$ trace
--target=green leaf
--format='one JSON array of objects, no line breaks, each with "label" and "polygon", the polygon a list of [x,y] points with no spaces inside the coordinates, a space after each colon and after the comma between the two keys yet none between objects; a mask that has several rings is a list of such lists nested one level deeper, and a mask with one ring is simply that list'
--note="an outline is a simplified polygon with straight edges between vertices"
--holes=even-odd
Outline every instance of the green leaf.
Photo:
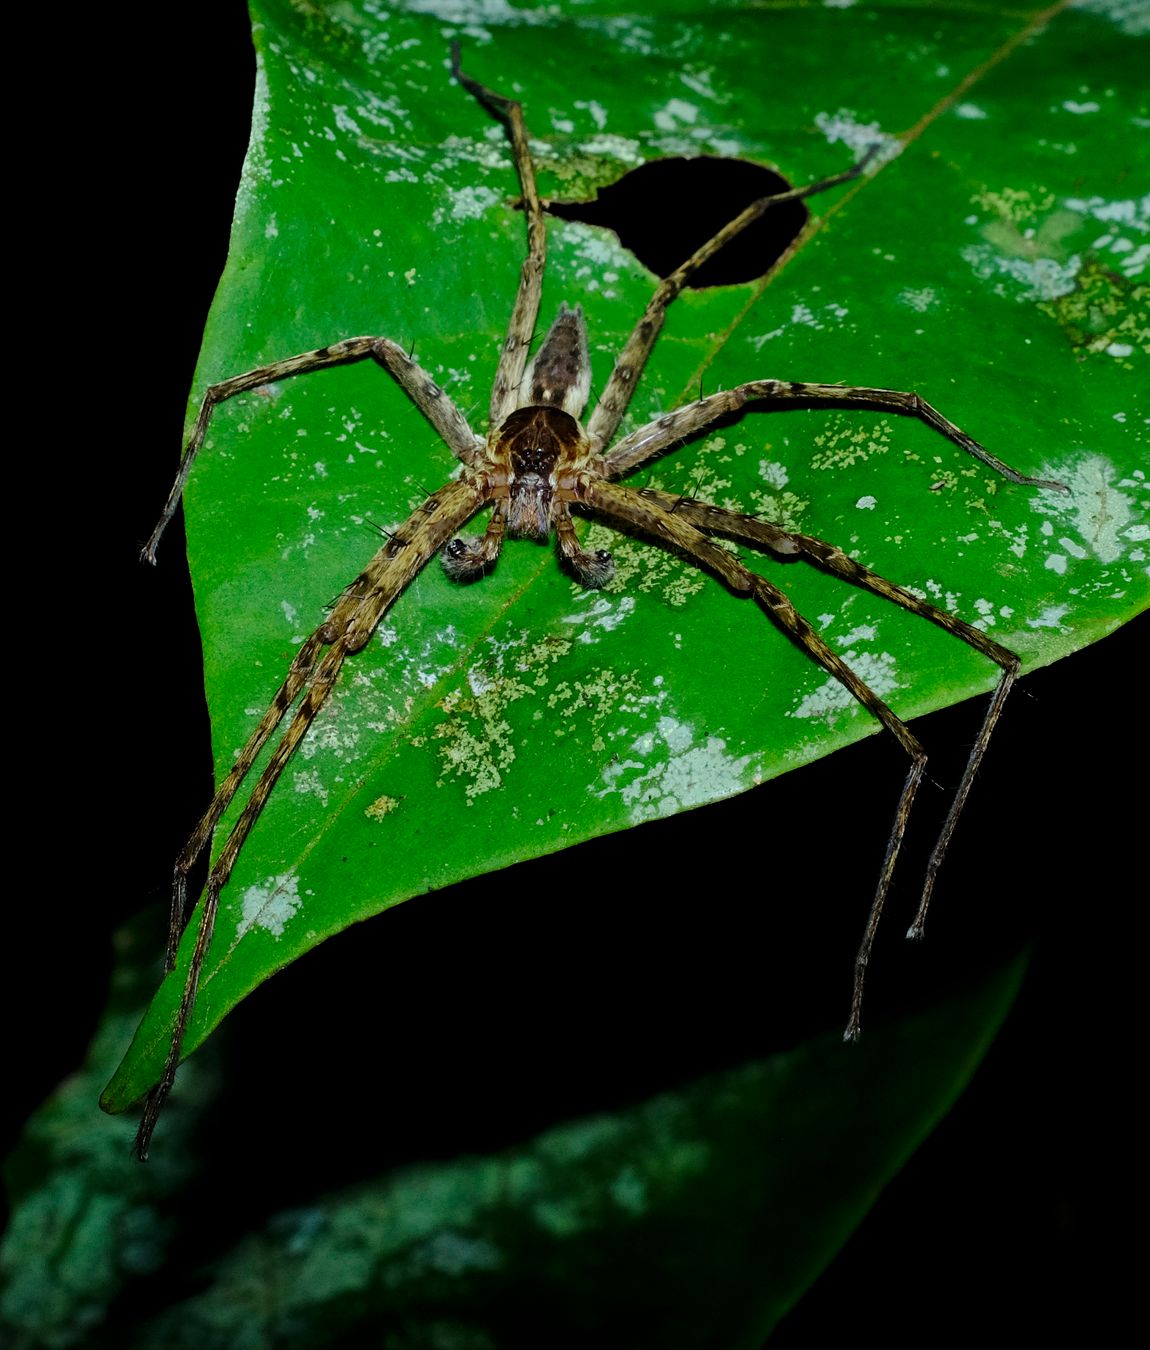
[{"label": "green leaf", "polygon": [[[334,1191],[312,1190],[311,1140],[299,1139],[299,1166],[254,1219],[252,1195],[235,1193],[236,1176],[212,1150],[213,1054],[188,1066],[195,1084],[148,1168],[130,1157],[131,1121],[91,1117],[94,1086],[107,1071],[133,996],[140,997],[138,925],[121,936],[116,996],[85,1065],[33,1117],[7,1169],[13,1220],[0,1252],[0,1328],[12,1347],[108,1344],[211,1347],[402,1343],[405,1347],[538,1345],[541,1325],[559,1336],[627,1347],[758,1346],[967,1083],[1013,999],[1026,962],[1018,958],[929,1009],[888,1021],[853,1047],[831,1033],[788,1051],[698,1079],[620,1109],[564,1122],[497,1152],[394,1169]],[[240,1138],[228,1146],[254,1151],[252,1175],[264,1179],[259,1139]]]},{"label": "green leaf", "polygon": [[[1145,490],[1133,400],[1147,354],[1146,207],[1132,195],[1145,140],[1127,129],[1141,115],[1140,44],[1100,5],[1053,15],[967,6],[687,10],[630,18],[591,4],[572,17],[541,11],[404,10],[269,3],[255,6],[262,77],[229,262],[207,331],[192,404],[211,380],[351,334],[378,333],[409,344],[479,427],[524,248],[514,175],[501,130],[447,76],[447,41],[460,36],[472,74],[523,99],[547,193],[569,195],[660,154],[734,154],[772,164],[797,183],[843,168],[876,133],[901,139],[902,153],[862,185],[811,203],[823,220],[771,281],[684,296],[671,316],[631,408],[634,425],[707,389],[766,376],[914,389],[1020,470],[1070,483],[1069,498],[1008,485],[915,422],[856,411],[752,414],[658,463],[645,480],[793,523],[843,546],[873,568],[979,623],[1034,669],[1099,638],[1147,606]],[[414,894],[735,793],[875,731],[874,724],[751,607],[654,547],[612,537],[619,577],[607,592],[585,593],[559,571],[549,550],[515,543],[484,582],[463,590],[430,566],[399,601],[369,648],[356,657],[252,833],[225,897],[185,1048],[189,1051],[259,982],[327,937]],[[369,521],[391,527],[452,470],[452,458],[383,373],[363,365],[293,380],[222,406],[188,492],[188,526],[219,772],[249,735],[301,639],[376,546]],[[907,719],[989,688],[996,674],[982,658],[923,622],[829,579],[792,566],[771,571],[838,650]],[[553,224],[543,321],[566,299],[586,307],[598,386],[652,286],[641,267],[601,230]],[[104,1102],[122,1110],[156,1081],[184,975],[166,980]]]}]

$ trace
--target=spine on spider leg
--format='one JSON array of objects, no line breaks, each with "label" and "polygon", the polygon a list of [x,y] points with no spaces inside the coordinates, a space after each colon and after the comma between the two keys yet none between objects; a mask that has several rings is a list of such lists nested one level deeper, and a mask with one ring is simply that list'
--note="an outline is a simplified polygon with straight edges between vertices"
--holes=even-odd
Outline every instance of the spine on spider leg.
[{"label": "spine on spider leg", "polygon": [[324,347],[261,366],[209,386],[204,394],[191,435],[183,453],[177,473],[160,518],[140,554],[141,560],[154,565],[158,543],[179,506],[194,463],[202,447],[216,406],[237,395],[292,376],[361,360],[372,354],[377,338],[360,336],[342,339]]}]

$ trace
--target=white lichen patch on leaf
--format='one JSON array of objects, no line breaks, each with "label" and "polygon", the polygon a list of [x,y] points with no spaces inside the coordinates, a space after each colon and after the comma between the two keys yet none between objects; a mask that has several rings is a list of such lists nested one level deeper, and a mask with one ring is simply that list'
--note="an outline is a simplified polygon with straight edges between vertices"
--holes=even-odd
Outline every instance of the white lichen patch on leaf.
[{"label": "white lichen patch on leaf", "polygon": [[603,788],[596,791],[598,798],[617,793],[628,807],[632,823],[657,819],[737,793],[754,784],[754,755],[732,756],[727,752],[725,740],[711,734],[697,745],[693,726],[663,714],[652,731],[634,740],[625,755],[602,770]]},{"label": "white lichen patch on leaf", "polygon": [[480,219],[489,210],[502,200],[501,195],[493,189],[479,186],[456,188],[449,192],[447,204],[436,209],[432,217],[432,222],[437,228],[449,217],[454,220]]},{"label": "white lichen patch on leaf", "polygon": [[819,470],[843,470],[868,461],[871,457],[884,454],[889,450],[893,433],[890,423],[884,418],[874,421],[861,421],[843,416],[835,416],[830,422],[828,429],[816,435],[812,440],[816,449],[810,460],[811,466]]},{"label": "white lichen patch on leaf", "polygon": [[655,127],[661,131],[673,131],[684,125],[694,125],[700,116],[698,107],[679,98],[671,98],[662,108],[654,110],[652,117]]},{"label": "white lichen patch on leaf", "polygon": [[1071,294],[1078,285],[1084,241],[1079,237],[1072,248],[1070,238],[1082,232],[1082,216],[1069,205],[1057,206],[1054,194],[1006,187],[988,188],[971,198],[986,218],[976,215],[969,218],[968,224],[978,225],[981,242],[964,247],[960,254],[980,280],[994,282],[993,293],[1022,302],[1050,302]]},{"label": "white lichen patch on leaf", "polygon": [[596,100],[581,100],[575,99],[573,103],[573,107],[582,111],[586,111],[591,117],[597,128],[601,131],[605,128],[608,120],[607,110]]},{"label": "white lichen patch on leaf", "polygon": [[387,651],[389,665],[403,673],[404,679],[425,688],[434,687],[455,668],[458,658],[457,648],[458,634],[452,623],[421,635],[415,646],[390,619],[381,624],[376,634],[376,641]]},{"label": "white lichen patch on leaf", "polygon": [[790,322],[795,325],[812,328],[817,331],[824,331],[829,327],[835,327],[838,321],[850,314],[847,308],[835,302],[826,302],[816,311],[804,303],[792,305]]},{"label": "white lichen patch on leaf", "polygon": [[266,149],[269,109],[269,93],[266,69],[262,55],[257,46],[255,55],[256,63],[255,86],[253,96],[251,136],[242,169],[236,199],[237,220],[243,217],[250,206],[257,205],[260,185],[270,180],[271,168]]},{"label": "white lichen patch on leaf", "polygon": [[1128,550],[1130,538],[1130,527],[1147,518],[1146,483],[1142,484],[1141,500],[1119,487],[1117,470],[1111,462],[1099,455],[1086,454],[1071,464],[1057,463],[1049,469],[1044,467],[1043,475],[1067,483],[1070,494],[1039,493],[1031,501],[1031,509],[1037,514],[1056,520],[1060,543],[1064,539],[1071,545],[1067,550],[1073,557],[1082,558],[1088,552],[1103,563],[1114,563]]},{"label": "white lichen patch on leaf", "polygon": [[938,292],[933,288],[927,286],[920,288],[908,288],[899,293],[897,301],[918,312],[925,312],[939,302]]},{"label": "white lichen patch on leaf", "polygon": [[[828,676],[816,689],[805,695],[793,709],[787,712],[787,716],[804,719],[813,718],[823,719],[830,725],[834,726],[841,714],[870,716],[849,691],[834,676]],[[885,702],[900,686],[896,673],[895,657],[889,652],[873,653],[851,649],[843,655],[844,662]]]},{"label": "white lichen patch on leaf", "polygon": [[382,821],[399,807],[401,799],[384,794],[372,801],[364,810],[364,814],[370,819],[377,821]]},{"label": "white lichen patch on leaf", "polygon": [[1142,275],[1150,258],[1150,214],[1150,193],[1139,198],[1107,199],[1097,196],[1067,199],[1065,205],[1072,211],[1089,216],[1103,226],[1103,232],[1092,241],[1092,250],[1109,254],[1107,262],[1127,277],[1134,278]]},{"label": "white lichen patch on leaf", "polygon": [[571,581],[572,588],[578,598],[585,603],[586,608],[565,617],[563,621],[578,631],[578,641],[585,643],[597,643],[602,634],[609,633],[620,627],[635,612],[636,602],[632,595],[607,596],[600,591],[587,591],[578,581]]},{"label": "white lichen patch on leaf", "polygon": [[990,534],[1004,543],[1006,548],[1014,557],[1021,559],[1026,556],[1030,534],[1030,527],[1027,521],[1006,523],[996,518],[992,518],[987,521],[987,528]]},{"label": "white lichen patch on leaf", "polygon": [[292,919],[303,903],[299,893],[299,880],[295,874],[290,872],[267,878],[263,883],[248,887],[243,896],[241,918],[236,931],[237,941],[249,931],[258,928],[264,930],[278,940],[284,933],[287,923]]},{"label": "white lichen patch on leaf", "polygon": [[[409,641],[389,622],[378,629],[375,639],[386,652],[386,659],[374,664],[362,660],[348,668],[302,741],[298,753],[302,761],[325,762],[355,767],[368,752],[379,753],[380,738],[395,734],[397,730],[409,725],[427,703],[427,693],[458,670],[457,631],[449,624]],[[297,791],[314,795],[323,803],[327,803],[330,786],[321,779],[318,768],[297,768],[293,779]]]},{"label": "white lichen patch on leaf", "polygon": [[1069,631],[1063,621],[1071,608],[1068,604],[1046,606],[1036,617],[1026,620],[1027,626],[1034,629],[1051,629],[1061,632]]},{"label": "white lichen patch on leaf", "polygon": [[581,735],[590,730],[590,747],[593,753],[603,753],[611,740],[625,734],[634,716],[642,714],[646,706],[662,702],[662,695],[646,695],[635,671],[619,672],[606,666],[586,679],[559,682],[546,699],[550,732],[554,739],[561,739],[574,727]]},{"label": "white lichen patch on leaf", "polygon": [[292,778],[292,788],[296,793],[315,796],[322,805],[326,805],[329,798],[329,791],[316,770],[312,769],[296,771]]},{"label": "white lichen patch on leaf", "polygon": [[1120,31],[1129,36],[1145,36],[1150,34],[1150,9],[1144,0],[1072,0],[1071,8],[1091,13],[1112,22]]},{"label": "white lichen patch on leaf", "polygon": [[991,244],[978,244],[964,247],[960,254],[980,280],[997,282],[993,287],[994,294],[1022,301],[1049,301],[1073,293],[1082,259],[1076,253],[1063,263],[1048,257],[1028,258],[1004,255]]},{"label": "white lichen patch on leaf", "polygon": [[881,147],[868,167],[868,172],[872,173],[883,164],[894,158],[900,152],[901,144],[898,138],[884,133],[876,122],[860,122],[855,113],[848,109],[840,109],[833,114],[824,112],[817,113],[814,118],[815,124],[830,144],[843,143],[854,152],[857,160],[873,146]]},{"label": "white lichen patch on leaf", "polygon": [[[600,133],[587,138],[577,147],[579,152],[585,156],[616,160],[623,164],[635,166],[645,162],[646,158],[641,143],[635,139],[607,133]],[[592,115],[598,121],[593,108]]]},{"label": "white lichen patch on leaf", "polygon": [[525,699],[537,699],[550,682],[552,668],[573,647],[570,639],[554,636],[535,638],[524,630],[506,640],[487,639],[485,654],[465,672],[464,685],[451,691],[439,702],[445,718],[432,732],[440,762],[439,787],[453,780],[462,784],[468,805],[477,797],[501,787],[519,752],[514,729],[506,714],[511,705]]}]

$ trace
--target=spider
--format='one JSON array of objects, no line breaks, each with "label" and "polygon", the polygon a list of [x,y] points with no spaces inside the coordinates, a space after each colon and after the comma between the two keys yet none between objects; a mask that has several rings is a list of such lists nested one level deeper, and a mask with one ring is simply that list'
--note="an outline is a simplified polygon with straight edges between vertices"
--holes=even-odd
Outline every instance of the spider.
[{"label": "spider", "polygon": [[[614,575],[611,554],[582,547],[571,516],[574,509],[668,548],[721,581],[733,596],[751,600],[811,658],[849,691],[900,744],[909,762],[857,956],[846,1040],[858,1038],[866,969],[911,808],[925,769],[926,753],[910,729],[829,646],[776,585],[747,567],[713,535],[778,558],[799,558],[934,623],[989,658],[1002,672],[928,864],[921,899],[908,936],[921,937],[935,878],[1020,664],[1017,656],[965,621],[875,573],[827,541],[685,496],[620,485],[619,479],[748,404],[796,401],[860,405],[915,416],[1013,483],[1065,492],[1063,484],[1026,476],[1004,463],[914,393],[875,388],[763,379],[699,398],[613,441],[671,304],[700,266],[768,209],[836,187],[862,175],[877,146],[845,172],[755,201],[660,282],[615,363],[611,376],[584,424],[592,380],[582,309],[564,304],[532,359],[529,355],[541,300],[547,234],[521,105],[466,75],[454,45],[451,62],[454,78],[503,124],[509,137],[527,222],[527,253],[492,389],[487,436],[478,436],[446,393],[396,342],[377,336],[353,337],[242,373],[208,387],[164,510],[140,557],[149,563],[178,506],[217,404],[285,378],[368,359],[381,364],[421,411],[462,465],[456,476],[429,496],[394,532],[331,606],[323,623],[303,641],[281,685],[176,861],[165,967],[170,973],[188,918],[187,878],[259,756],[290,712],[290,720],[209,872],[201,902],[192,956],[161,1077],[147,1099],[136,1139],[136,1155],[144,1161],[162,1106],[172,1087],[223,891],[242,847],[287,765],[328,698],[346,659],[364,647],[393,603],[437,553],[450,579],[475,582],[495,566],[507,537],[545,541],[554,533],[561,563],[584,588],[602,588]],[[480,538],[464,538],[457,533],[485,507],[490,519]]]}]

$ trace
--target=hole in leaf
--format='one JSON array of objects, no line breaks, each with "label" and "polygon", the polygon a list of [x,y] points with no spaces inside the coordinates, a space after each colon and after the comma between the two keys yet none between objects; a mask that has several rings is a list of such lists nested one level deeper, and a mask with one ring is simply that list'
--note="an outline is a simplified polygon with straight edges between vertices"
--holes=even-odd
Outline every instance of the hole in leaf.
[{"label": "hole in leaf", "polygon": [[[710,157],[660,159],[637,167],[588,202],[550,202],[546,209],[553,216],[611,228],[644,265],[663,278],[691,256],[693,252],[759,198],[788,190],[792,185],[778,173],[747,161]],[[771,208],[708,261],[687,284],[696,289],[751,281],[765,274],[801,232],[809,216],[801,200]]]}]

